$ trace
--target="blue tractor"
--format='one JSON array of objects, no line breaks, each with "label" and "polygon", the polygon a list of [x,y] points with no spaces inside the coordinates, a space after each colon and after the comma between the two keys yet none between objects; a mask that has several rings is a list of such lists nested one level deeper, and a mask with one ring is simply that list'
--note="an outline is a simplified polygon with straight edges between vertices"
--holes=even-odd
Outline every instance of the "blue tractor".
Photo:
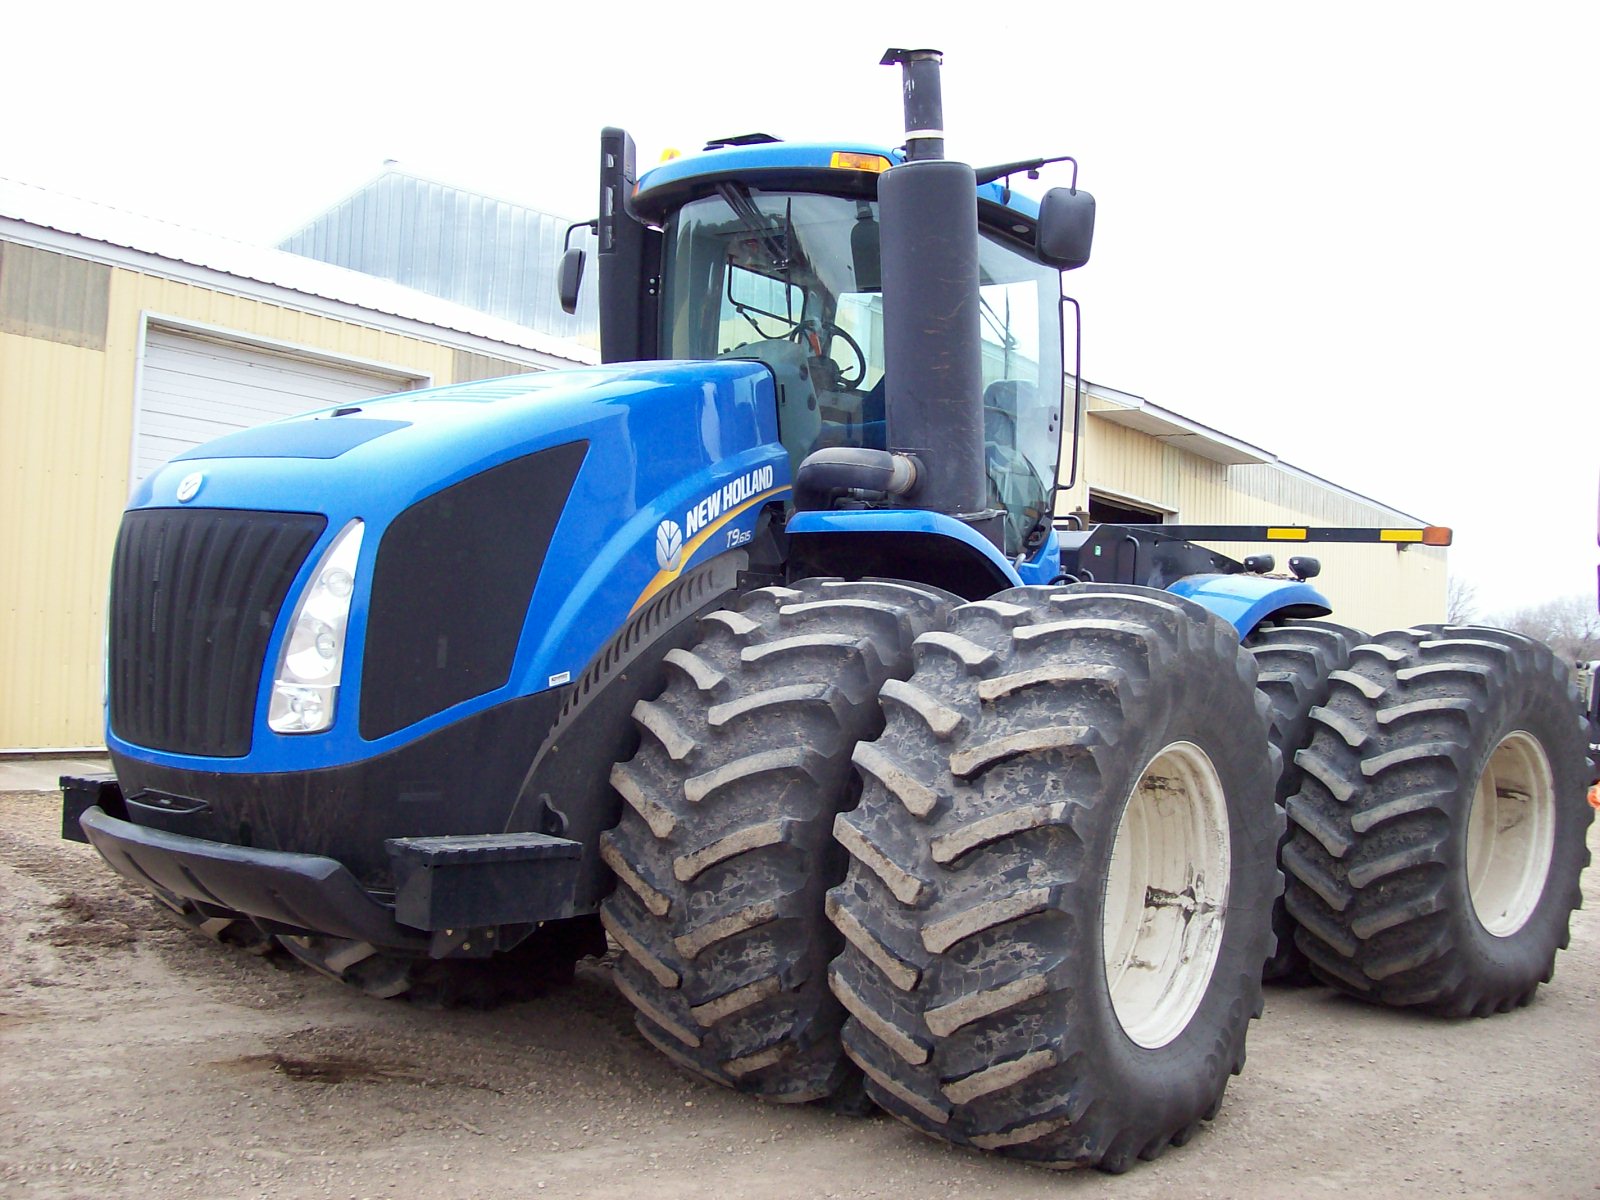
[{"label": "blue tractor", "polygon": [[[1369,1000],[1480,1015],[1527,1001],[1564,944],[1585,853],[1584,746],[1565,678],[1543,646],[1497,630],[1428,627],[1368,638],[1331,623],[1309,559],[1280,577],[1265,556],[1237,563],[1195,542],[1248,532],[1061,523],[1053,515],[1062,447],[1078,405],[1064,406],[1062,273],[1088,260],[1095,202],[1075,182],[1031,200],[1010,187],[1046,160],[976,169],[944,157],[937,51],[889,53],[904,73],[904,147],[732,138],[638,176],[626,133],[603,133],[596,259],[604,366],[406,393],[243,431],[181,455],[143,483],[121,523],[110,600],[107,739],[115,777],[67,781],[64,829],[192,923],[226,940],[279,947],[373,994],[458,994],[558,976],[610,944],[641,1034],[695,1075],[774,1101],[875,1104],[933,1136],[1038,1162],[1120,1169],[1184,1141],[1217,1109],[1261,1003],[1262,971],[1303,972]],[[577,251],[563,260],[563,298],[575,302],[586,265]]]}]

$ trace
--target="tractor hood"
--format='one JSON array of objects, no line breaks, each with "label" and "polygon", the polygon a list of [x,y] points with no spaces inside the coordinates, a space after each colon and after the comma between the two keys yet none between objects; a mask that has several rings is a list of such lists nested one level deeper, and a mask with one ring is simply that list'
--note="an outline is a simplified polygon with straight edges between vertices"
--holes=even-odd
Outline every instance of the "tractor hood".
[{"label": "tractor hood", "polygon": [[[629,491],[656,483],[666,487],[692,469],[708,466],[723,455],[778,439],[771,418],[771,377],[754,363],[666,364],[658,362],[540,373],[398,394],[315,412],[234,433],[182,453],[144,480],[129,508],[183,504],[194,507],[271,508],[304,511],[360,510],[359,516],[380,521],[435,490],[519,456],[575,441],[590,441],[593,455],[610,457],[611,484]],[[709,424],[715,443],[708,447],[701,428]],[[646,435],[648,452],[638,455],[640,434]],[[732,433],[740,446],[725,444]]]},{"label": "tractor hood", "polygon": [[[750,542],[763,510],[788,494],[790,461],[778,437],[773,376],[758,362],[636,363],[523,376],[374,399],[241,431],[180,455],[143,482],[123,522],[112,601],[112,707],[108,739],[115,750],[158,761],[225,771],[303,769],[309,755],[322,765],[356,761],[495,705],[575,680],[628,615],[686,571]],[[231,741],[128,736],[138,721],[118,715],[118,631],[152,628],[174,608],[194,611],[163,652],[141,651],[141,659],[193,660],[230,636],[230,625],[272,627],[235,660],[251,659],[249,681],[234,678],[228,702],[254,715]],[[267,698],[295,604],[323,554],[352,522],[362,523],[345,661],[334,726],[317,734],[275,734],[266,725]],[[302,540],[279,570],[295,573],[277,607],[226,594],[282,537],[261,532],[275,522]]]}]

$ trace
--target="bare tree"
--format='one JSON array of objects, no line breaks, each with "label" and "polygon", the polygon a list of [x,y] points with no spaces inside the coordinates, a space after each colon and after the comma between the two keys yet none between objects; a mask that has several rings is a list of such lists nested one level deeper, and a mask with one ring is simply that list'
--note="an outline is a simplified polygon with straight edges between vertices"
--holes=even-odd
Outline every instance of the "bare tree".
[{"label": "bare tree", "polygon": [[1594,597],[1581,593],[1517,610],[1502,617],[1498,623],[1504,627],[1539,639],[1547,643],[1558,656],[1570,662],[1576,662],[1600,659],[1600,613],[1597,609]]},{"label": "bare tree", "polygon": [[1448,579],[1446,622],[1453,625],[1463,625],[1475,623],[1479,615],[1476,586],[1458,576],[1452,576]]}]

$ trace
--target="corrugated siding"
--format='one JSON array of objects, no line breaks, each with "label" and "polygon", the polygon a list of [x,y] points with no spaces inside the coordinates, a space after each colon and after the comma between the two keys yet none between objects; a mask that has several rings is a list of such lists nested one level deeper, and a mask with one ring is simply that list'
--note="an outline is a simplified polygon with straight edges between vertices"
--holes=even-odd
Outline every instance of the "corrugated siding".
[{"label": "corrugated siding", "polygon": [[95,707],[101,693],[100,640],[112,530],[124,499],[128,447],[105,427],[108,357],[104,352],[0,332],[0,598],[0,747],[85,746],[101,741]]},{"label": "corrugated siding", "polygon": [[102,743],[102,645],[109,568],[117,526],[128,495],[140,313],[146,312],[397,367],[442,384],[455,381],[454,349],[348,322],[123,269],[112,269],[103,352],[0,331],[0,565],[0,749],[94,746]]},{"label": "corrugated siding", "polygon": [[109,267],[9,241],[0,241],[0,331],[91,349],[104,349],[107,317]]},{"label": "corrugated siding", "polygon": [[[1367,502],[1274,463],[1229,467],[1162,443],[1156,438],[1090,415],[1086,419],[1086,441],[1080,449],[1079,484],[1058,499],[1058,513],[1087,506],[1088,489],[1151,503],[1174,513],[1173,520],[1186,523],[1343,525],[1348,526],[1415,524],[1381,505]],[[1270,551],[1284,570],[1289,556],[1302,552],[1319,559],[1324,570],[1316,582],[1334,606],[1334,619],[1371,632],[1444,619],[1446,588],[1446,551],[1440,547],[1324,544],[1307,546],[1215,543],[1214,549],[1233,556]]]},{"label": "corrugated siding", "polygon": [[529,370],[527,366],[498,357],[457,349],[453,357],[455,382],[463,382],[492,379],[525,373]]},{"label": "corrugated siding", "polygon": [[[557,296],[557,272],[569,219],[398,172],[389,172],[281,243],[279,249],[383,278],[552,335],[598,346],[597,288],[592,283],[582,290],[578,314],[570,316],[561,310]],[[594,239],[586,230],[574,233],[573,244],[586,247],[593,261]]]}]

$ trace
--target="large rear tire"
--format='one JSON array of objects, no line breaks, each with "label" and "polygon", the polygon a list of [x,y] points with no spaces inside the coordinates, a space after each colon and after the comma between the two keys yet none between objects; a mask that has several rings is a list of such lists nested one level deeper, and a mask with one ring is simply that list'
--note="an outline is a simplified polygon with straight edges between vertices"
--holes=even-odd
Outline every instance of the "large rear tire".
[{"label": "large rear tire", "polygon": [[[1312,726],[1309,713],[1328,699],[1331,672],[1344,668],[1354,647],[1367,639],[1361,632],[1330,622],[1311,620],[1290,620],[1253,631],[1243,643],[1256,659],[1259,689],[1269,702],[1269,740],[1280,756],[1280,771],[1274,795],[1280,810],[1300,787],[1301,770],[1294,757],[1309,742]],[[1265,982],[1295,985],[1314,981],[1308,961],[1295,943],[1294,924],[1282,895],[1273,901],[1272,924],[1277,947],[1267,961],[1263,975]],[[1279,852],[1287,843],[1287,828]]]},{"label": "large rear tire", "polygon": [[852,1014],[843,1036],[877,1104],[935,1137],[1053,1166],[1092,1165],[1115,1172],[1182,1142],[1218,1109],[1228,1077],[1243,1064],[1246,1027],[1261,1009],[1261,969],[1271,945],[1269,910],[1279,887],[1275,858],[1281,820],[1271,799],[1275,771],[1253,665],[1230,626],[1189,601],[1151,589],[1079,585],[1065,589],[1024,588],[955,609],[949,632],[923,635],[909,682],[885,687],[886,730],[855,750],[865,780],[861,804],[836,822],[836,835],[851,855],[849,875],[829,896],[829,913],[849,944],[832,969],[833,989]]},{"label": "large rear tire", "polygon": [[1474,627],[1423,627],[1384,634],[1356,650],[1347,670],[1337,674],[1327,705],[1314,711],[1311,743],[1299,756],[1303,788],[1287,803],[1292,833],[1284,855],[1290,911],[1299,926],[1298,942],[1319,978],[1354,995],[1379,1003],[1423,1007],[1447,1016],[1484,1016],[1527,1003],[1553,972],[1556,952],[1567,945],[1569,915],[1580,904],[1579,875],[1589,859],[1584,833],[1593,815],[1584,800],[1584,743],[1567,674],[1545,646],[1515,633]]},{"label": "large rear tire", "polygon": [[692,649],[668,653],[669,681],[660,698],[638,704],[633,714],[643,736],[636,757],[615,767],[610,779],[626,803],[620,824],[602,838],[602,857],[620,881],[601,909],[606,928],[624,952],[615,975],[645,1037],[682,1066],[719,1084],[775,1101],[801,1102],[831,1097],[852,1082],[853,1071],[838,1043],[843,1014],[827,987],[826,968],[841,943],[823,914],[824,893],[844,875],[844,856],[832,839],[833,818],[857,798],[849,754],[858,740],[881,729],[880,686],[910,673],[912,642],[926,630],[940,628],[954,597],[932,589],[896,583],[807,580],[788,588],[765,588],[743,597],[736,611],[715,612],[701,620],[702,638]]}]

